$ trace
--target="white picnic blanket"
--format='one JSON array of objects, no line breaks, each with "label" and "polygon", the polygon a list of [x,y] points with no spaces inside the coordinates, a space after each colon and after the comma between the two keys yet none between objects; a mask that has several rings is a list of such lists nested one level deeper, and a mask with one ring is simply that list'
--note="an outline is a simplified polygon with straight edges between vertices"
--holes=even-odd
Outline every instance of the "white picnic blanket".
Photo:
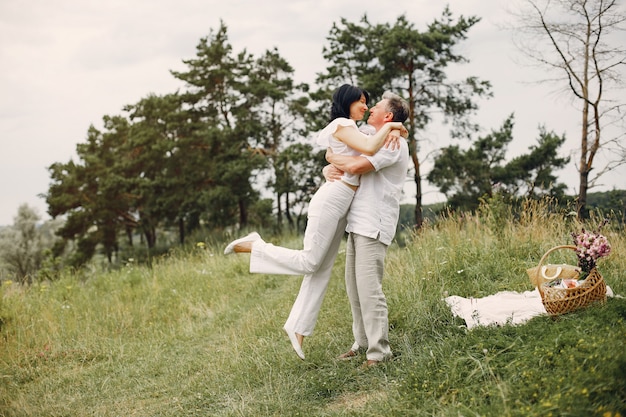
[{"label": "white picnic blanket", "polygon": [[[480,326],[514,324],[521,324],[538,315],[547,314],[541,300],[541,296],[536,288],[532,291],[526,291],[521,293],[512,291],[505,291],[481,298],[466,298],[458,296],[449,296],[444,299],[451,309],[453,314],[458,317],[464,319],[469,330],[475,326]],[[612,297],[614,292],[607,286],[607,296]]]}]

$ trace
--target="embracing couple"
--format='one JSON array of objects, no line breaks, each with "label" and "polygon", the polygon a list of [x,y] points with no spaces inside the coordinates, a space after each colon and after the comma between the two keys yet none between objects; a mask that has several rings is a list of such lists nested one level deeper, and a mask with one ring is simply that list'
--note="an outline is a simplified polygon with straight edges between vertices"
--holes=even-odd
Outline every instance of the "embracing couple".
[{"label": "embracing couple", "polygon": [[312,335],[342,238],[347,231],[345,276],[346,288],[352,312],[354,342],[348,351],[340,355],[339,359],[351,359],[365,353],[366,357],[365,366],[373,366],[392,357],[388,336],[388,311],[382,284],[386,252],[394,237],[399,215],[399,206],[408,167],[409,153],[405,138],[409,135],[403,124],[409,114],[408,104],[396,94],[385,93],[380,101],[369,109],[368,126],[373,134],[364,134],[355,123],[361,121],[368,109],[369,95],[366,91],[354,86],[346,84],[334,91],[329,123],[319,134],[317,144],[327,147],[326,158],[330,164],[324,168],[325,182],[310,200],[302,251],[276,246],[266,242],[255,232],[230,243],[223,253],[250,253],[250,273],[304,275],[300,290],[284,327],[294,349],[300,359],[306,359],[302,348],[304,337]]}]

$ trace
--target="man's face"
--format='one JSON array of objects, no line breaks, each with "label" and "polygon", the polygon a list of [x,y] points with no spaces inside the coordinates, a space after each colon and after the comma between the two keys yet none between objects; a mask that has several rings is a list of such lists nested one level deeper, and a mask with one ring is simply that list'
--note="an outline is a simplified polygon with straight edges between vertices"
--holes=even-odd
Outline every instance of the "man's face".
[{"label": "man's face", "polygon": [[387,111],[387,100],[383,99],[378,102],[374,106],[369,109],[370,113],[368,118],[367,123],[373,126],[378,129],[385,123],[391,121],[393,117],[392,113]]}]

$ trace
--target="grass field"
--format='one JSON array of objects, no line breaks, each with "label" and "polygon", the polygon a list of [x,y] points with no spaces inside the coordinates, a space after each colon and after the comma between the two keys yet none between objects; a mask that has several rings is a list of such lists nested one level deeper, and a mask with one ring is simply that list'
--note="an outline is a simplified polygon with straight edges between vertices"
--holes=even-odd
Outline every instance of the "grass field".
[{"label": "grass field", "polygon": [[[626,299],[612,297],[603,305],[558,317],[539,316],[520,326],[481,327],[468,330],[442,300],[447,294],[478,298],[504,290],[524,291],[532,289],[525,269],[536,265],[543,253],[555,245],[570,244],[570,233],[581,228],[572,218],[550,213],[542,203],[528,206],[520,218],[513,219],[505,206],[496,204],[477,215],[448,219],[427,227],[418,235],[401,235],[388,251],[385,284],[390,314],[390,336],[395,359],[371,370],[359,367],[364,358],[346,362],[334,359],[351,345],[351,318],[343,282],[344,253],[340,253],[314,335],[305,341],[306,362],[298,359],[281,329],[299,287],[300,277],[248,274],[248,255],[222,256],[223,246],[209,244],[176,251],[153,262],[150,267],[131,263],[110,273],[94,268],[62,275],[58,280],[25,287],[5,281],[0,290],[0,416],[600,416],[605,417],[626,416]],[[626,295],[626,242],[624,230],[612,225],[603,231],[612,244],[612,255],[599,261],[599,270],[616,294]],[[302,244],[299,236],[272,240],[296,249]],[[575,263],[573,253],[557,253],[551,261]]]}]

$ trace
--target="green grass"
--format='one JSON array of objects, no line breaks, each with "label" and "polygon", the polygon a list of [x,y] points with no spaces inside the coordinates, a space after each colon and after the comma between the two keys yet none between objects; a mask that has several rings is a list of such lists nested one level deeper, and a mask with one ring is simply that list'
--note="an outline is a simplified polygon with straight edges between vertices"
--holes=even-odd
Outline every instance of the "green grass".
[{"label": "green grass", "polygon": [[[390,313],[390,337],[396,358],[375,369],[363,370],[359,366],[363,358],[345,363],[334,359],[351,345],[351,318],[343,283],[344,253],[340,253],[314,335],[305,341],[306,362],[297,359],[282,328],[301,282],[299,277],[248,274],[248,255],[220,256],[222,247],[211,246],[172,253],[145,267],[130,263],[116,272],[89,270],[63,275],[59,280],[25,287],[5,282],[0,289],[0,416],[551,416],[626,416],[626,300],[621,298],[555,319],[542,315],[523,325],[467,329],[442,300],[445,294],[478,297],[504,290],[528,291],[531,287],[525,269],[536,265],[542,254],[552,246],[569,243],[569,233],[581,227],[572,219],[548,213],[542,205],[529,207],[522,218],[513,222],[502,206],[494,205],[475,217],[452,218],[427,227],[418,235],[401,237],[407,246],[392,245],[387,256],[385,287]],[[626,295],[624,230],[606,229],[614,252],[598,264],[603,276],[616,293]],[[558,252],[552,261],[574,263],[573,254]],[[294,237],[275,242],[299,248],[300,238]]]}]

